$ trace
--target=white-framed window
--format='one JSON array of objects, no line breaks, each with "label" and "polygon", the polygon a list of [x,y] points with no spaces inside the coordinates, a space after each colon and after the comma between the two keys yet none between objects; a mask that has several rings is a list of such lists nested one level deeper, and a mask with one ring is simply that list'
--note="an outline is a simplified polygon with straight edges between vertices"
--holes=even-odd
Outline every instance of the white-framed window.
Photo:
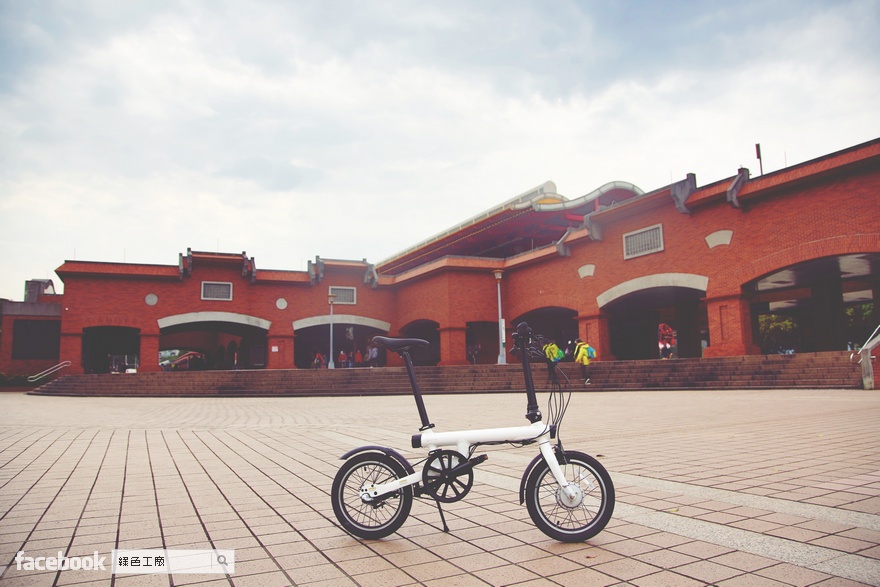
[{"label": "white-framed window", "polygon": [[334,304],[345,304],[352,305],[356,304],[356,297],[357,289],[354,287],[341,287],[331,286],[329,289],[329,294],[335,295]]},{"label": "white-framed window", "polygon": [[228,301],[232,301],[233,297],[233,284],[230,282],[216,282],[204,281],[201,285],[201,300]]},{"label": "white-framed window", "polygon": [[628,259],[640,256],[663,251],[664,245],[662,224],[658,224],[653,226],[627,233],[623,235],[624,259]]}]

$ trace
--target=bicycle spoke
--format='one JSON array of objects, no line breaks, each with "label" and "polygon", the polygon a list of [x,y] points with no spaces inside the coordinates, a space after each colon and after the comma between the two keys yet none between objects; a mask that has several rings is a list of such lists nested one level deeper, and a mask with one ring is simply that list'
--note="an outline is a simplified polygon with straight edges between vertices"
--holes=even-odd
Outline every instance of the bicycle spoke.
[{"label": "bicycle spoke", "polygon": [[349,465],[342,467],[334,482],[334,510],[342,525],[350,532],[362,538],[381,538],[395,531],[403,523],[410,511],[412,496],[408,488],[396,489],[372,499],[364,499],[365,495],[364,490],[374,485],[384,485],[403,476],[404,470],[396,468],[397,463],[369,454],[354,456]]},{"label": "bicycle spoke", "polygon": [[542,478],[538,486],[538,496],[539,506],[543,511],[546,518],[556,527],[573,531],[587,527],[595,519],[601,504],[601,487],[596,482],[591,471],[583,467],[573,467],[569,465],[563,467],[563,472],[566,478],[572,479],[571,484],[578,486],[583,493],[581,503],[574,507],[567,507],[561,502],[560,489],[555,480],[549,472]]}]

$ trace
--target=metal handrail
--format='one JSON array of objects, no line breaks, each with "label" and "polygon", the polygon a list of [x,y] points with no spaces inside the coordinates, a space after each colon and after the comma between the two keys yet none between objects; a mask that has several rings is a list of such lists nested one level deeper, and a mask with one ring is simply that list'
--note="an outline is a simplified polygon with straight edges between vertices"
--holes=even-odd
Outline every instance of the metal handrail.
[{"label": "metal handrail", "polygon": [[32,383],[37,381],[43,378],[71,365],[71,361],[66,360],[35,375],[29,376],[27,379],[28,382]]},{"label": "metal handrail", "polygon": [[850,358],[851,362],[856,356],[859,356],[859,363],[862,363],[862,351],[866,349],[873,350],[880,342],[880,336],[877,336],[880,331],[880,325],[879,325],[869,337],[864,344],[858,347],[851,353]]},{"label": "metal handrail", "polygon": [[853,351],[850,356],[851,363],[856,355],[860,357],[858,362],[862,367],[863,389],[872,390],[875,386],[872,360],[876,357],[872,356],[872,352],[880,343],[880,324],[863,345],[857,351]]}]

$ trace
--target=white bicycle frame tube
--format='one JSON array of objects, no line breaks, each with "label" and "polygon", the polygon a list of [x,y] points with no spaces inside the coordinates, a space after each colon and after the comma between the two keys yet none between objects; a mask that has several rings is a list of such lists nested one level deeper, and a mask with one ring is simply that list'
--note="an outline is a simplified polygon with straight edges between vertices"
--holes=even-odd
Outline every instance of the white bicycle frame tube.
[{"label": "white bicycle frame tube", "polygon": [[[536,441],[543,457],[558,484],[570,497],[574,497],[574,492],[570,487],[562,472],[550,442],[550,427],[544,423],[539,421],[527,426],[442,432],[438,433],[430,429],[421,434],[421,447],[432,451],[445,446],[455,446],[460,454],[467,456],[470,450],[470,446],[476,443]],[[380,496],[420,482],[424,474],[419,471],[408,476],[378,485],[372,484],[365,486],[361,489],[362,496],[368,499]]]},{"label": "white bicycle frame tube", "polygon": [[432,451],[445,446],[455,446],[460,454],[467,455],[472,444],[490,442],[515,442],[533,439],[537,441],[541,437],[546,435],[549,439],[550,428],[542,422],[536,422],[527,426],[442,432],[436,432],[432,429],[428,429],[421,434],[421,447]]}]

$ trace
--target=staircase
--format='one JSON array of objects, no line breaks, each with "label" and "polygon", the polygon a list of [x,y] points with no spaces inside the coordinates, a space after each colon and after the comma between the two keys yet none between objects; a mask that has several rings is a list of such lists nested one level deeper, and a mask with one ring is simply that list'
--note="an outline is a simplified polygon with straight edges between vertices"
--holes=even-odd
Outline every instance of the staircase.
[{"label": "staircase", "polygon": [[597,385],[602,389],[619,390],[690,389],[777,389],[810,388],[849,389],[862,387],[859,364],[851,363],[848,352],[822,352],[791,355],[754,355],[731,357],[645,361],[620,361],[605,363],[596,363],[590,366],[591,385]]},{"label": "staircase", "polygon": [[[578,364],[562,363],[559,368],[572,380],[574,390],[609,391],[682,389],[763,389],[788,388],[861,389],[862,385],[860,365],[851,363],[847,352],[825,352],[790,355],[757,355],[721,358],[595,362],[589,367],[590,387],[583,387]],[[183,371],[129,374],[76,375],[61,377],[30,392],[39,395],[122,396],[313,396],[398,395],[412,393],[404,367],[322,370]],[[491,392],[519,392],[525,388],[520,364],[415,368],[420,387],[425,394]],[[533,371],[536,389],[540,391],[548,388],[545,364],[533,363]]]}]

